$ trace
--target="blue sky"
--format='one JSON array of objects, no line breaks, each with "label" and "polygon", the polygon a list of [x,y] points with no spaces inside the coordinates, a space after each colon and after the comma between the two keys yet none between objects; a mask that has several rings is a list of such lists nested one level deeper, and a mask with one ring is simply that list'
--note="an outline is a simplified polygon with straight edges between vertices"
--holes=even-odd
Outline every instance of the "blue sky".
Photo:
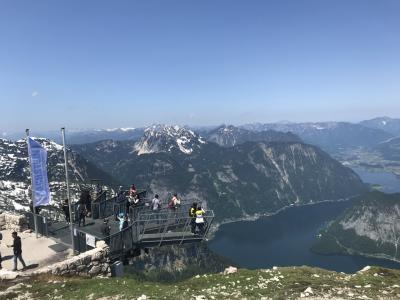
[{"label": "blue sky", "polygon": [[400,117],[400,1],[302,0],[257,1],[239,0],[80,1],[37,1],[0,0],[0,102],[1,106],[0,131],[14,131],[29,127],[33,129],[92,128],[134,127],[154,123],[172,123],[196,125],[228,123],[237,124],[251,122],[344,120],[355,121],[381,115]]}]

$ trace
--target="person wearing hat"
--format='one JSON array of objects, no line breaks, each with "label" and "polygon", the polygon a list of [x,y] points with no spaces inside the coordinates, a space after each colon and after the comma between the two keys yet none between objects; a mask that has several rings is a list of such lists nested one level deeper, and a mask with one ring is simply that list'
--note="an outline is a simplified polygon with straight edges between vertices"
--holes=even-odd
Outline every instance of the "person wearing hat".
[{"label": "person wearing hat", "polygon": [[21,238],[16,234],[18,233],[14,231],[13,233],[12,231],[13,243],[12,245],[8,245],[7,247],[11,247],[13,248],[14,258],[14,267],[13,271],[17,271],[17,259],[20,261],[23,266],[22,270],[24,270],[26,269],[26,265],[22,257],[22,247]]}]

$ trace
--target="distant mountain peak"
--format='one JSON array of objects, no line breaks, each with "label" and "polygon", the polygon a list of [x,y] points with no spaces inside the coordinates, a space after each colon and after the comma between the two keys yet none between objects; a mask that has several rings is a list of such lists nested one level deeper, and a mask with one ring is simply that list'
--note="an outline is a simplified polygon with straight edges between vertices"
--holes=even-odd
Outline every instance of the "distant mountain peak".
[{"label": "distant mountain peak", "polygon": [[136,128],[132,127],[123,127],[119,128],[114,128],[106,129],[102,130],[104,129],[96,130],[99,131],[116,132],[120,131],[121,132],[127,132],[136,130]]},{"label": "distant mountain peak", "polygon": [[176,125],[156,124],[146,128],[143,135],[135,145],[134,150],[140,155],[149,153],[166,152],[177,150],[185,154],[190,154],[197,149],[199,149],[205,142],[199,135],[193,132],[193,131],[182,126]]},{"label": "distant mountain peak", "polygon": [[278,132],[273,130],[269,130],[257,132],[249,130],[244,128],[238,127],[231,125],[221,125],[207,134],[208,141],[213,142],[221,146],[226,147],[231,147],[247,142],[272,142],[276,141],[283,142],[299,142],[301,141],[299,137],[291,133]]},{"label": "distant mountain peak", "polygon": [[359,123],[362,125],[371,128],[383,130],[396,136],[400,136],[400,119],[393,118],[385,116],[381,117],[379,117],[368,120],[366,120]]}]

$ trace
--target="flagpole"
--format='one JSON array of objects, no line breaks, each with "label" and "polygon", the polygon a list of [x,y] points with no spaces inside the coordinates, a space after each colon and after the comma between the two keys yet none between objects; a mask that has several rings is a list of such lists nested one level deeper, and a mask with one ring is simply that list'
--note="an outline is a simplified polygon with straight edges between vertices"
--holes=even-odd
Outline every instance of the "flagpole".
[{"label": "flagpole", "polygon": [[31,152],[29,140],[29,129],[26,129],[26,140],[28,148],[28,155],[31,173],[31,198],[33,211],[34,223],[36,238],[38,238],[38,229],[36,213],[35,198],[34,184],[33,183],[32,169]]},{"label": "flagpole", "polygon": [[65,136],[65,126],[61,128],[63,146],[65,165],[65,173],[67,192],[67,196],[69,208],[70,223],[71,239],[73,253],[75,253],[74,236],[74,230],[72,214],[72,208],[70,194],[69,178],[68,174],[67,155],[66,145]]}]

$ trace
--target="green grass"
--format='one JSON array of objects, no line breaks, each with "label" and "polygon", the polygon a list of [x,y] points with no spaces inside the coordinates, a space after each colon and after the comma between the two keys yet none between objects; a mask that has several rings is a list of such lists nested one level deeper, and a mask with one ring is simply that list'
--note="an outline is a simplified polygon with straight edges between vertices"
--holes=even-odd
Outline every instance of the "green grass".
[{"label": "green grass", "polygon": [[[367,271],[353,275],[338,273],[310,267],[291,267],[272,270],[250,270],[240,269],[237,273],[229,275],[216,274],[199,276],[177,283],[161,283],[144,281],[131,278],[106,278],[86,279],[53,277],[43,276],[27,280],[17,289],[9,293],[0,295],[0,299],[15,299],[19,295],[25,295],[27,299],[98,299],[104,297],[115,297],[111,299],[135,299],[143,294],[152,299],[192,299],[196,296],[202,295],[207,299],[259,299],[263,297],[275,299],[296,299],[310,286],[313,291],[311,296],[338,297],[352,299],[364,296],[372,298],[382,297],[387,298],[400,298],[400,271],[374,267]],[[4,290],[8,287],[4,286],[0,289]]]}]

